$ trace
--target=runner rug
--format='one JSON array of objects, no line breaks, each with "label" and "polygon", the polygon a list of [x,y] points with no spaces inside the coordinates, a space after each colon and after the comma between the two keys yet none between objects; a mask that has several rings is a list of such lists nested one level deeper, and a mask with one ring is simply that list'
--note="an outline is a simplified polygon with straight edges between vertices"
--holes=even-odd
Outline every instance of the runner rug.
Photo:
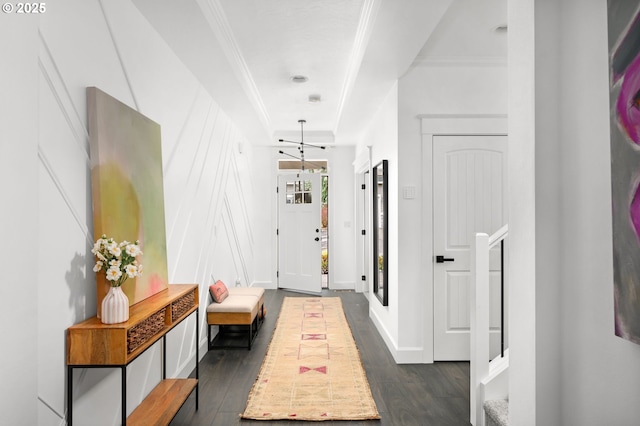
[{"label": "runner rug", "polygon": [[285,297],[273,336],[258,376],[249,395],[247,406],[241,418],[260,420],[284,419],[317,421],[330,420],[363,420],[380,418],[368,384],[356,345],[345,317],[340,297],[317,298]]}]

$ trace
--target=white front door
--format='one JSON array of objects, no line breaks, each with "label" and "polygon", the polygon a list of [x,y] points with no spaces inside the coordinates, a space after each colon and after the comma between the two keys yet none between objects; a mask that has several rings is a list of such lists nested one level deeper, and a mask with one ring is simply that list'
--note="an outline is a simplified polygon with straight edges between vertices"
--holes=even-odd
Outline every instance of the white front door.
[{"label": "white front door", "polygon": [[321,279],[321,175],[312,173],[280,174],[278,180],[278,287],[298,291],[319,294],[322,286]]},{"label": "white front door", "polygon": [[[434,360],[470,360],[470,310],[469,299],[470,271],[470,242],[476,232],[483,232],[491,235],[507,222],[507,136],[480,136],[466,135],[462,136],[434,136],[433,151],[433,209],[434,291]],[[490,254],[491,314],[490,318],[491,346],[492,358],[499,348],[500,312],[499,300],[500,296],[500,255],[499,247]]]}]

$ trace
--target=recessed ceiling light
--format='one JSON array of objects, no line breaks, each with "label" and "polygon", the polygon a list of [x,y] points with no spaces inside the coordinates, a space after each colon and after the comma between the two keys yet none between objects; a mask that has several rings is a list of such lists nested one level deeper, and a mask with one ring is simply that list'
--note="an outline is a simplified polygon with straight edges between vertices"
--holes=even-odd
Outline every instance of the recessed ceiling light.
[{"label": "recessed ceiling light", "polygon": [[508,28],[507,24],[502,24],[504,25],[500,25],[493,28],[493,31],[496,33],[506,33],[508,30]]},{"label": "recessed ceiling light", "polygon": [[301,75],[295,75],[290,78],[290,80],[294,83],[304,83],[308,81],[308,77]]},{"label": "recessed ceiling light", "polygon": [[308,96],[308,102],[313,103],[317,103],[321,102],[321,95],[317,94],[312,94]]}]

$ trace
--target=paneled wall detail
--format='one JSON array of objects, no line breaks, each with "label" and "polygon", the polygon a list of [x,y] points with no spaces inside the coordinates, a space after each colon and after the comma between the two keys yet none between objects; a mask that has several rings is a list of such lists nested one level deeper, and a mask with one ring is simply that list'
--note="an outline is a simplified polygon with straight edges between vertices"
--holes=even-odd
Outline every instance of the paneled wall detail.
[{"label": "paneled wall detail", "polygon": [[74,140],[78,143],[80,149],[85,155],[87,166],[90,166],[88,132],[86,123],[86,114],[80,115],[76,106],[71,98],[68,88],[62,78],[45,40],[41,32],[39,32],[40,52],[38,60],[39,68],[43,77],[46,81],[67,123],[74,136]]},{"label": "paneled wall detail", "polygon": [[99,5],[106,25],[107,26],[109,35],[119,61],[119,64],[131,95],[133,103],[131,106],[139,112],[144,113],[140,109],[135,94],[134,88],[131,83],[129,76],[127,72],[127,67],[125,62],[123,61],[121,53],[116,40],[116,37],[112,28],[108,14],[105,10],[105,8],[102,0],[98,0]]},{"label": "paneled wall detail", "polygon": [[51,165],[41,147],[40,145],[38,148],[38,157],[47,174],[58,191],[60,196],[68,208],[69,212],[84,235],[86,236],[88,247],[92,247],[93,243],[92,242],[93,236],[88,227],[88,224],[81,217],[79,213],[74,207],[71,200],[57,176],[52,165]]},{"label": "paneled wall detail", "polygon": [[[40,88],[41,107],[54,107],[53,102],[47,104],[47,100],[55,100],[55,112],[62,115],[64,121],[60,120],[56,124],[68,130],[73,136],[72,140],[65,140],[69,150],[73,152],[75,159],[84,160],[77,163],[76,172],[81,173],[89,173],[90,164],[88,146],[88,131],[69,95],[69,91],[62,78],[44,38],[39,32],[40,50],[38,61],[40,74],[46,85],[42,84]],[[81,216],[78,204],[85,201],[83,199],[73,201],[68,192],[75,193],[78,188],[68,181],[70,177],[66,172],[58,174],[55,170],[62,170],[60,152],[60,147],[45,127],[42,127],[38,147],[38,158],[63,199],[79,228],[87,238],[88,244],[92,244],[93,235],[88,228],[93,225]]]},{"label": "paneled wall detail", "polygon": [[247,179],[246,175],[250,174],[250,170],[245,169],[243,174],[237,159],[233,156],[232,166],[234,182],[237,189],[236,193],[240,195],[237,199],[238,204],[236,212],[237,214],[241,215],[242,223],[242,228],[246,230],[248,239],[250,243],[250,248],[253,249],[254,244],[254,240],[249,213],[249,208],[253,199],[246,196],[253,193],[252,180]]},{"label": "paneled wall detail", "polygon": [[[229,198],[225,197],[225,212],[224,219],[225,229],[228,229],[230,239],[228,244],[236,249],[232,252],[234,255],[234,266],[239,273],[235,278],[239,278],[242,273],[245,283],[250,283],[250,277],[248,274],[249,271],[246,258],[243,249],[241,234],[242,228],[238,226],[237,222],[243,222],[237,220],[233,209],[229,201]],[[249,260],[252,260],[252,246],[250,243],[246,254],[250,255]]]},{"label": "paneled wall detail", "polygon": [[194,95],[193,99],[185,119],[180,129],[178,136],[169,153],[163,152],[163,159],[164,163],[163,174],[166,176],[170,174],[174,158],[178,149],[181,145],[181,142],[185,139],[184,135],[185,135],[187,126],[190,122],[189,117],[193,116],[195,110],[198,105],[199,96],[201,92],[199,87],[197,91]]},{"label": "paneled wall detail", "polygon": [[209,152],[212,145],[211,140],[213,131],[215,127],[217,115],[212,110],[213,104],[208,107],[207,120],[203,123],[190,123],[195,129],[201,126],[198,139],[193,141],[190,145],[186,143],[181,148],[184,152],[182,156],[182,167],[173,174],[176,179],[181,185],[170,185],[171,176],[165,176],[166,181],[165,190],[171,195],[175,206],[169,206],[170,202],[166,202],[168,212],[174,211],[176,213],[167,217],[168,230],[167,243],[169,247],[179,247],[173,259],[173,276],[170,280],[174,282],[180,260],[183,255],[182,251],[187,236],[184,230],[189,228],[192,216],[201,213],[197,208],[198,196],[201,192],[202,179],[209,159]]},{"label": "paneled wall detail", "polygon": [[[64,330],[71,325],[96,314],[94,259],[90,252],[93,242],[93,230],[89,152],[86,107],[86,86],[96,86],[161,124],[169,277],[172,283],[201,283],[200,342],[205,346],[206,334],[204,307],[209,303],[208,287],[212,275],[233,286],[239,277],[244,285],[250,285],[254,278],[254,232],[252,228],[251,150],[239,150],[237,146],[250,147],[234,124],[142,16],[130,0],[104,1],[61,0],[41,18],[39,27],[38,82],[39,110],[33,118],[38,127],[38,200],[39,208],[37,269],[38,329],[38,376],[39,424],[50,425],[64,423],[66,403]],[[76,370],[74,377],[74,419],[79,424],[119,424],[120,382],[118,370]],[[161,352],[155,346],[128,368],[128,411],[132,411],[161,378]],[[192,317],[174,329],[167,341],[167,376],[172,377],[186,375],[195,365],[195,345],[193,334],[196,318]]]}]

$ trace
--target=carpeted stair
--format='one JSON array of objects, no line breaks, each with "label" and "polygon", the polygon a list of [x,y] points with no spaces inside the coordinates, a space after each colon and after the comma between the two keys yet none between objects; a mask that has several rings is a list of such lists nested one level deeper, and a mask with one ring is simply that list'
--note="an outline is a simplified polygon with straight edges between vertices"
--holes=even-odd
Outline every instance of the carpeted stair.
[{"label": "carpeted stair", "polygon": [[508,400],[489,400],[484,402],[483,406],[486,414],[486,426],[509,426],[509,417]]}]

